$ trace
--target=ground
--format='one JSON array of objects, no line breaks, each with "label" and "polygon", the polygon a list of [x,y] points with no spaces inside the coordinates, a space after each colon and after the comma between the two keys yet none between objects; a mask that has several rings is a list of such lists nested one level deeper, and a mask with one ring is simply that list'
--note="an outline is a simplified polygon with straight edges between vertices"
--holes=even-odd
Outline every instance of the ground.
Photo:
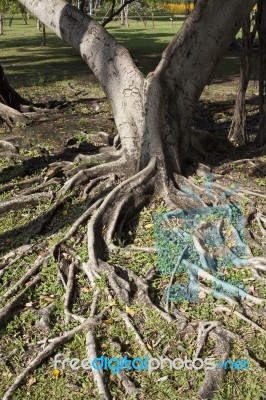
[{"label": "ground", "polygon": [[[68,162],[71,168],[78,167],[83,161],[74,161],[78,154],[98,154],[99,150],[107,146],[105,134],[100,139],[98,132],[106,132],[111,142],[116,132],[108,102],[84,63],[74,52],[48,32],[47,47],[40,47],[41,37],[32,20],[29,28],[25,28],[21,19],[16,18],[11,28],[6,27],[5,37],[0,38],[5,47],[1,61],[13,85],[20,93],[34,102],[48,104],[51,110],[29,126],[17,125],[10,132],[2,130],[0,139],[13,143],[20,150],[11,157],[2,157],[0,163],[0,201],[32,194],[43,184],[43,196],[32,205],[11,210],[0,205],[1,296],[21,279],[38,258],[47,257],[37,276],[41,281],[28,280],[18,286],[18,291],[26,290],[25,295],[12,310],[0,332],[0,369],[1,373],[0,394],[1,398],[15,378],[44,347],[49,339],[77,326],[72,320],[66,325],[64,295],[65,291],[62,280],[64,261],[74,253],[80,263],[87,261],[86,224],[80,224],[76,232],[65,241],[60,256],[61,279],[56,255],[46,253],[66,235],[75,222],[88,208],[89,200],[83,193],[84,186],[66,193],[53,215],[45,214],[51,207],[56,194],[73,171],[62,170],[62,161]],[[135,298],[129,306],[123,302],[110,299],[107,280],[104,276],[97,283],[101,296],[97,308],[98,313],[106,308],[103,323],[95,328],[98,353],[108,357],[126,355],[130,357],[144,357],[145,349],[155,357],[163,355],[172,359],[186,356],[191,359],[197,347],[198,331],[192,327],[197,321],[220,321],[235,335],[230,354],[231,360],[244,359],[250,360],[250,371],[228,371],[219,390],[215,396],[215,400],[240,399],[265,399],[265,358],[266,334],[265,316],[261,305],[253,305],[255,326],[238,318],[236,313],[217,313],[217,306],[229,306],[223,299],[217,300],[210,294],[202,292],[198,302],[171,303],[171,312],[179,312],[191,323],[192,329],[181,334],[175,321],[167,323],[155,309],[148,308]],[[251,143],[256,131],[258,110],[256,72],[254,72],[248,93],[248,125],[251,141],[246,147],[238,148],[226,141],[236,90],[239,53],[230,50],[217,67],[211,83],[204,91],[194,123],[196,127],[210,130],[219,141],[215,148],[207,148],[207,165],[211,165],[213,173],[223,175],[215,182],[226,188],[235,180],[252,194],[239,190],[243,197],[238,199],[244,217],[252,214],[254,210],[263,214],[266,202],[265,186],[266,156]],[[58,378],[54,373],[53,357],[49,357],[41,366],[27,376],[22,387],[13,394],[13,399],[73,399],[98,399],[98,393],[90,372],[84,371],[60,370]],[[194,399],[204,376],[204,372],[186,370],[176,371],[166,368],[152,373],[135,371],[129,376],[141,390],[138,399]],[[110,31],[126,44],[145,73],[155,65],[162,50],[177,29],[171,21],[157,22],[154,30],[151,25],[146,31],[139,23],[131,23],[132,34],[117,24],[110,27]],[[142,248],[155,248],[154,217],[169,210],[161,197],[157,197],[129,222],[117,242]],[[125,267],[144,279],[149,270],[158,264],[156,252],[112,250],[107,261],[112,265]],[[83,272],[78,270],[75,279],[75,291],[72,314],[88,316],[94,292]],[[266,295],[265,282],[255,279],[248,268],[231,268],[226,271],[227,278],[244,282],[247,291],[255,297],[265,299]],[[169,284],[170,276],[159,273],[158,268],[151,279],[149,294],[152,300],[165,307],[165,290]],[[85,336],[81,331],[73,339],[57,350],[64,357],[85,358]],[[249,243],[254,257],[262,256],[265,233],[256,219],[251,219],[251,232],[256,240]],[[125,399],[125,391],[119,377],[108,372],[105,376],[112,398]],[[205,189],[206,177],[193,169],[186,171],[189,181]],[[211,336],[201,351],[201,358],[213,356],[215,342]],[[23,245],[33,246],[25,255],[4,257],[8,253]],[[4,306],[17,296],[11,292],[10,298],[0,297]],[[131,321],[135,329],[125,327],[126,322]],[[258,55],[254,54],[253,60],[256,65]],[[117,348],[117,342],[121,343],[122,349]],[[96,188],[89,195],[96,195]],[[121,309],[126,317],[122,318]],[[136,330],[141,338],[137,339]]]}]

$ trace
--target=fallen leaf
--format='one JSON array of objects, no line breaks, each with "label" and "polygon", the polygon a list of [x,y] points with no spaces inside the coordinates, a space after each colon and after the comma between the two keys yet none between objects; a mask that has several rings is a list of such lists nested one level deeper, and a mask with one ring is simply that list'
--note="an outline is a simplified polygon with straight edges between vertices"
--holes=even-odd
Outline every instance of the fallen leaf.
[{"label": "fallen leaf", "polygon": [[151,228],[155,225],[151,223],[144,225],[144,228],[147,229]]},{"label": "fallen leaf", "polygon": [[91,288],[89,287],[85,287],[81,288],[82,293],[83,292],[87,292],[86,293],[91,291]]},{"label": "fallen leaf", "polygon": [[128,307],[126,307],[126,313],[133,317],[134,317],[134,316],[136,313],[134,310]]},{"label": "fallen leaf", "polygon": [[148,342],[147,345],[146,345],[148,349],[149,350],[153,350],[153,348]]},{"label": "fallen leaf", "polygon": [[53,375],[56,380],[59,378],[60,372],[57,368],[56,370],[53,370]]},{"label": "fallen leaf", "polygon": [[168,376],[164,376],[160,378],[156,381],[159,382],[165,382],[168,378]]},{"label": "fallen leaf", "polygon": [[102,322],[107,325],[108,325],[112,324],[112,320],[108,319],[104,320]]},{"label": "fallen leaf", "polygon": [[37,379],[34,377],[30,377],[27,383],[27,386],[30,387],[35,383],[37,382]]},{"label": "fallen leaf", "polygon": [[41,296],[42,299],[48,302],[52,302],[56,299],[51,297],[45,296]]}]

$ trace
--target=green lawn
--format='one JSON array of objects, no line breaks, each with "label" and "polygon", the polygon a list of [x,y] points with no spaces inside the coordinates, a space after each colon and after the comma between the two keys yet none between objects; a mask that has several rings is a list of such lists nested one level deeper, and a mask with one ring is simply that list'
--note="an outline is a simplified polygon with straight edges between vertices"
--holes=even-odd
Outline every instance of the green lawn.
[{"label": "green lawn", "polygon": [[[37,30],[35,20],[31,19],[27,26],[19,16],[15,16],[12,27],[5,26],[4,36],[0,36],[1,62],[4,66],[13,83],[18,87],[40,84],[56,82],[81,77],[89,73],[85,63],[77,54],[74,50],[64,43],[49,30],[47,28],[47,45],[42,47],[42,33]],[[117,38],[121,43],[126,45],[132,54],[137,59],[141,69],[146,73],[155,67],[159,59],[161,53],[181,25],[181,21],[172,23],[171,21],[156,21],[154,28],[149,20],[146,30],[142,21],[130,20],[130,27],[121,27],[119,22],[113,22],[108,25],[109,32]]]},{"label": "green lawn", "polygon": [[[42,33],[37,30],[35,21],[32,17],[27,26],[18,14],[14,19],[12,27],[5,25],[4,35],[0,37],[1,63],[5,68],[13,84],[18,88],[40,85],[46,85],[73,79],[87,79],[90,73],[85,63],[75,51],[63,42],[47,28],[47,45],[42,47]],[[170,17],[155,19],[154,26],[151,20],[147,22],[146,28],[139,19],[129,19],[129,27],[122,27],[119,21],[108,24],[107,28],[114,37],[128,48],[142,72],[146,74],[154,69],[160,60],[161,54],[171,39],[180,28],[183,23],[182,19],[171,21]],[[237,76],[239,69],[239,55],[231,51],[226,57],[222,59],[216,70],[215,77],[228,80]],[[92,83],[95,78],[91,77]]]}]

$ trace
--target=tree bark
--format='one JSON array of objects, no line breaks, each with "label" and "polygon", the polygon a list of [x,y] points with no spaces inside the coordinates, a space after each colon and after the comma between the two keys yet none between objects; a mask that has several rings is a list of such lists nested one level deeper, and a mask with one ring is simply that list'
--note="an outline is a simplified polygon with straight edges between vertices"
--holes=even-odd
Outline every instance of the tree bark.
[{"label": "tree bark", "polygon": [[266,143],[266,103],[265,99],[266,93],[266,5],[265,1],[261,0],[258,3],[258,22],[259,44],[260,70],[259,73],[259,127],[257,136],[256,141],[258,147],[263,147]]},{"label": "tree bark", "polygon": [[252,41],[251,26],[250,15],[244,24],[242,28],[242,49],[241,56],[240,75],[238,87],[238,92],[235,104],[234,110],[234,114],[230,129],[228,136],[229,140],[233,141],[239,145],[247,144],[246,119],[246,108],[245,99],[251,72],[251,59]]},{"label": "tree bark", "polygon": [[156,157],[160,169],[172,177],[174,173],[180,173],[186,160],[193,161],[194,154],[191,148],[190,131],[193,116],[197,102],[219,58],[229,45],[232,39],[243,24],[257,0],[199,0],[194,11],[186,20],[181,29],[176,35],[163,53],[161,61],[155,71],[146,77],[138,70],[128,51],[121,45],[98,23],[62,0],[20,0],[33,14],[53,30],[60,37],[75,48],[81,55],[98,79],[111,104],[116,125],[120,136],[123,154],[135,172],[147,166],[151,157]]},{"label": "tree bark", "polygon": [[126,0],[121,0],[121,6],[122,10],[120,15],[121,25],[124,26],[128,26],[128,5],[125,5],[126,1]]}]

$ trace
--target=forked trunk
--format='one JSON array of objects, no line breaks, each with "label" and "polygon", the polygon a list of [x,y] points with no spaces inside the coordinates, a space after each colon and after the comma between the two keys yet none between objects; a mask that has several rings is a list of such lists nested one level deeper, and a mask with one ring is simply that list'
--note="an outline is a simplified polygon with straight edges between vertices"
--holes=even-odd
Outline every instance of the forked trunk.
[{"label": "forked trunk", "polygon": [[146,167],[151,158],[155,156],[160,170],[164,170],[164,175],[170,177],[176,173],[181,173],[182,165],[188,158],[193,159],[190,136],[190,127],[197,102],[220,56],[224,52],[250,12],[257,0],[199,0],[192,14],[188,17],[180,30],[166,49],[156,70],[145,78],[134,63],[128,51],[121,45],[97,22],[62,0],[20,0],[34,15],[53,30],[60,37],[76,49],[94,73],[109,99],[118,132],[120,136],[123,158],[127,160],[128,165],[134,173]]}]

